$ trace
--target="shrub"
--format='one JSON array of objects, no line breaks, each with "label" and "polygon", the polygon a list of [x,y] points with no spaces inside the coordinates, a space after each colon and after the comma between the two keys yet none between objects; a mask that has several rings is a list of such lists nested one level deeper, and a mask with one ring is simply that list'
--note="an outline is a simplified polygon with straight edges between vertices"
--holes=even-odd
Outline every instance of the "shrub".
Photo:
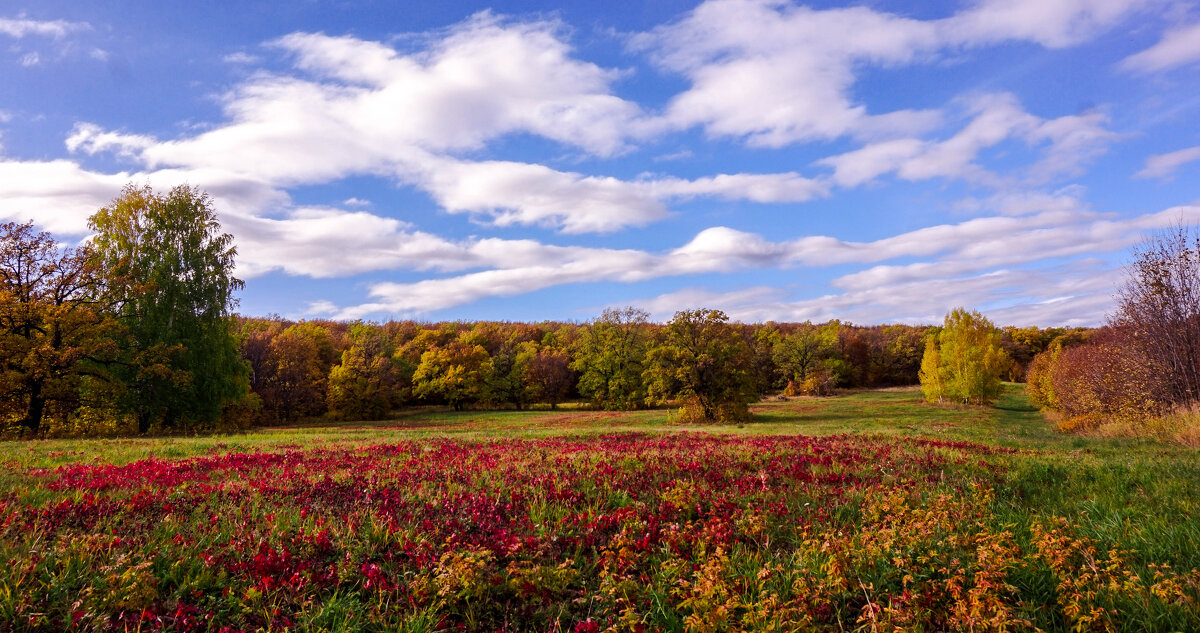
[{"label": "shrub", "polygon": [[1026,392],[1031,403],[1043,410],[1057,410],[1059,407],[1053,387],[1052,373],[1057,363],[1062,350],[1061,345],[1056,345],[1033,358],[1028,367],[1026,374]]},{"label": "shrub", "polygon": [[1083,416],[1093,421],[1105,418],[1128,421],[1143,420],[1166,412],[1167,403],[1163,380],[1147,358],[1138,353],[1138,349],[1117,335],[1103,341],[1063,350],[1052,365],[1049,382],[1056,408],[1068,419]]}]

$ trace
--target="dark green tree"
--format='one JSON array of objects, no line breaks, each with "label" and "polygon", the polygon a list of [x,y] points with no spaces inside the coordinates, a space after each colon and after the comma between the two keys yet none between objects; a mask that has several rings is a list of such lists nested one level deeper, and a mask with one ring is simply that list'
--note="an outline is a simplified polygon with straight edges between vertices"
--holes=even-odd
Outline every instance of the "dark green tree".
[{"label": "dark green tree", "polygon": [[222,232],[210,197],[196,188],[180,185],[165,195],[157,194],[148,186],[127,185],[120,196],[90,218],[89,225],[96,234],[92,242],[96,261],[106,270],[121,301],[117,313],[127,330],[122,378],[129,388],[123,404],[138,417],[139,430],[144,433],[155,423],[167,427],[216,421],[225,405],[242,397],[248,389],[247,367],[240,357],[231,313],[237,302],[233,294],[243,286],[233,273],[236,251],[232,236]]},{"label": "dark green tree", "polygon": [[650,352],[645,376],[651,399],[660,402],[679,397],[687,399],[695,414],[707,421],[743,419],[748,416],[746,405],[754,399],[756,381],[751,366],[753,358],[752,351],[738,330],[727,322],[728,318],[721,310],[679,311],[667,325],[660,343]]},{"label": "dark green tree", "polygon": [[595,406],[607,409],[631,409],[643,406],[647,395],[642,376],[651,339],[648,312],[630,307],[622,310],[606,309],[601,316],[588,326],[576,344],[576,357],[571,367],[580,373],[578,387],[580,394],[592,401]]}]

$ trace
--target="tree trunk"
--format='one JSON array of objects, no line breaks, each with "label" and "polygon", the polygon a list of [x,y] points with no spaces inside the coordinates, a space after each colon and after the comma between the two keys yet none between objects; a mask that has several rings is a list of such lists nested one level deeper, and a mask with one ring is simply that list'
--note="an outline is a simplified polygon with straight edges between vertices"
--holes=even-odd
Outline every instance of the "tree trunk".
[{"label": "tree trunk", "polygon": [[145,435],[150,429],[152,418],[149,412],[138,412],[138,428],[139,434]]},{"label": "tree trunk", "polygon": [[29,403],[27,411],[26,418],[22,423],[27,427],[35,434],[39,431],[44,415],[46,401],[42,394],[42,385],[40,381],[30,384],[30,390]]}]

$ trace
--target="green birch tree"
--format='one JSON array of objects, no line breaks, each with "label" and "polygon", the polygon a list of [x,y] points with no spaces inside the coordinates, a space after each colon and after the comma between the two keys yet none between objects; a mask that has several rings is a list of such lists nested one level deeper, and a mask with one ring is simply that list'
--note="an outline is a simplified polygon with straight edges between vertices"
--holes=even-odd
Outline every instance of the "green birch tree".
[{"label": "green birch tree", "polygon": [[994,401],[1001,392],[1001,377],[1011,363],[1002,345],[1000,331],[978,312],[958,308],[948,314],[940,331],[927,341],[920,374],[921,383],[927,399],[932,402],[947,401],[982,404]]},{"label": "green birch tree", "polygon": [[247,366],[240,358],[231,310],[237,305],[233,294],[244,285],[233,274],[236,251],[232,236],[222,232],[210,197],[198,189],[181,184],[162,196],[147,186],[128,185],[119,197],[91,217],[88,225],[96,233],[92,243],[95,260],[108,273],[113,290],[119,297],[117,316],[128,332],[123,342],[124,361],[117,369],[128,388],[122,405],[137,416],[139,429],[143,433],[156,424],[167,427],[216,421],[225,405],[241,398],[248,391]]}]

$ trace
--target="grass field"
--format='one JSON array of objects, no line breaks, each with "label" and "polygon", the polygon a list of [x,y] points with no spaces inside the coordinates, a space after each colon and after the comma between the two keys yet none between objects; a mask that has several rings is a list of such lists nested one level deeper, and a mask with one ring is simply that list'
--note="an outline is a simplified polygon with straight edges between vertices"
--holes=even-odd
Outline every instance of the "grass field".
[{"label": "grass field", "polygon": [[667,411],[413,412],[387,422],[300,426],[213,437],[0,443],[0,560],[0,630],[356,631],[847,630],[1200,630],[1200,457],[1197,450],[1143,440],[1094,439],[1058,434],[1012,385],[994,409],[944,409],[923,404],[916,390],[863,391],[834,398],[762,402],[743,425],[694,427],[673,424]]}]

